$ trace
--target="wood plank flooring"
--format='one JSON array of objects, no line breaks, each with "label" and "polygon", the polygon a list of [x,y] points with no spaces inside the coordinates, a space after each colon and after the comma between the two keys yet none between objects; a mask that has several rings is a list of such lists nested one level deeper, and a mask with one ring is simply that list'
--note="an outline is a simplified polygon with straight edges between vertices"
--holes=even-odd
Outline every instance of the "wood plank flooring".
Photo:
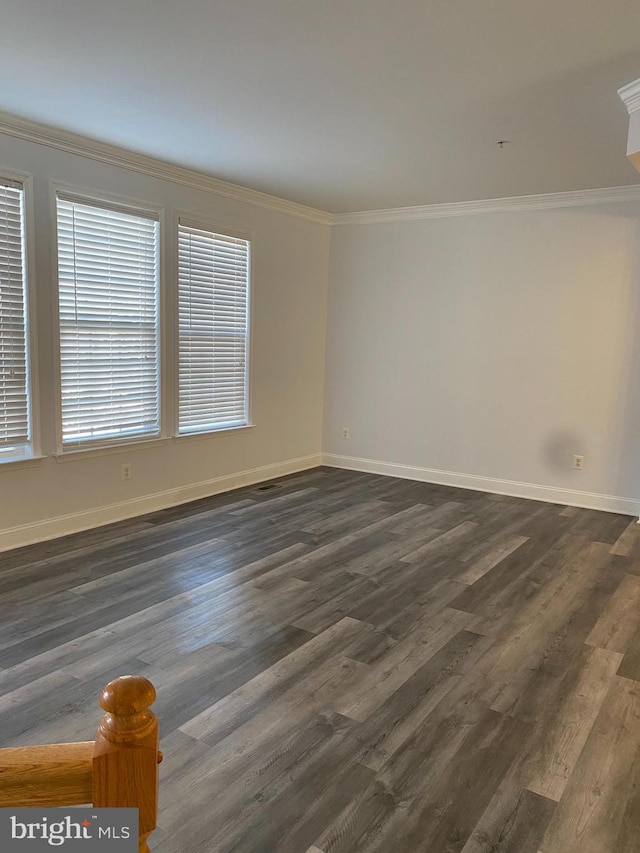
[{"label": "wood plank flooring", "polygon": [[319,469],[276,481],[271,489],[248,488],[66,538],[0,554],[0,746],[92,738],[100,715],[95,699],[106,680],[128,672],[144,674],[157,686],[163,750],[160,826],[151,839],[155,853],[581,853],[631,853],[640,850],[640,528],[628,517],[346,471]]}]

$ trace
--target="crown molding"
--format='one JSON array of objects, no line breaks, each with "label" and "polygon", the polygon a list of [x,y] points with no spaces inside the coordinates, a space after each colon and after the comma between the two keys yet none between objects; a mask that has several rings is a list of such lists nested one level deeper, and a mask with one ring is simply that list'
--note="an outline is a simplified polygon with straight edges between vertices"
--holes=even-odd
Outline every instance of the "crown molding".
[{"label": "crown molding", "polygon": [[[146,175],[324,225],[373,224],[395,221],[408,221],[488,213],[525,211],[640,200],[640,184],[628,186],[493,199],[469,201],[333,214],[218,179],[208,174],[176,165],[76,134],[17,117],[0,111],[0,133],[15,137]],[[640,108],[640,79],[618,90],[630,113]]]},{"label": "crown molding", "polygon": [[619,89],[617,93],[627,108],[629,114],[640,110],[640,78]]},{"label": "crown molding", "polygon": [[537,210],[572,207],[629,201],[640,201],[640,184],[628,186],[554,193],[495,199],[447,203],[339,214],[334,215],[332,219],[333,225],[373,224],[397,221],[405,221],[462,216],[466,215]]},{"label": "crown molding", "polygon": [[326,212],[215,178],[208,174],[186,168],[73,133],[0,112],[0,133],[15,137],[163,180],[169,181],[231,199],[299,218],[326,225],[332,224],[332,215]]}]

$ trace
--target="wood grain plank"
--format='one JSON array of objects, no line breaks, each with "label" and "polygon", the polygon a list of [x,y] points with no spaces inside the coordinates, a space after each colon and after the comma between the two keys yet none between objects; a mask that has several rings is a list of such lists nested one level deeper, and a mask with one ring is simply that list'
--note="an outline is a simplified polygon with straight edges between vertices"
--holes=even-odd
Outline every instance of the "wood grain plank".
[{"label": "wood grain plank", "polygon": [[358,737],[361,747],[358,757],[359,761],[371,769],[380,770],[390,758],[427,719],[444,697],[462,681],[464,669],[473,665],[486,646],[486,639],[466,631],[460,631],[381,705],[376,714],[372,716],[360,727]]},{"label": "wood grain plank", "polygon": [[617,652],[625,652],[635,632],[640,625],[640,577],[632,575],[625,575],[618,589],[614,594],[604,612],[586,639],[586,643],[595,646]]},{"label": "wood grain plank", "polygon": [[640,549],[640,527],[636,521],[631,521],[626,527],[610,549],[612,554],[628,557],[636,554]]},{"label": "wood grain plank", "polygon": [[554,802],[522,788],[508,778],[499,788],[482,815],[460,853],[521,853],[537,853],[542,838],[556,807]]},{"label": "wood grain plank", "polygon": [[574,690],[567,696],[551,723],[547,723],[548,731],[539,744],[535,755],[537,767],[527,785],[530,791],[552,800],[559,801],[573,772],[603,702],[613,682],[621,657],[618,653],[596,648],[591,654]]},{"label": "wood grain plank", "polygon": [[640,684],[617,677],[611,687],[540,847],[541,853],[600,853],[614,850],[630,794],[630,781],[640,741]]},{"label": "wood grain plank", "polygon": [[498,544],[479,559],[471,564],[457,579],[460,582],[472,585],[528,540],[528,537],[515,535]]},{"label": "wood grain plank", "polygon": [[265,670],[181,727],[183,732],[195,738],[221,738],[245,719],[250,719],[252,707],[264,702],[265,698],[280,696],[294,684],[299,683],[300,675],[313,673],[313,667],[326,660],[361,633],[363,626],[356,620],[346,617],[291,653],[282,661]]},{"label": "wood grain plank", "polygon": [[478,526],[476,522],[468,521],[464,521],[421,546],[417,548],[401,559],[405,562],[414,563],[422,561],[428,556],[434,553],[445,551],[450,552],[459,545],[459,541],[471,536],[476,532]]},{"label": "wood grain plank", "polygon": [[365,720],[443,646],[461,630],[465,628],[469,621],[468,614],[445,608],[439,616],[426,618],[421,626],[414,631],[410,637],[398,643],[372,665],[360,671],[359,676],[350,687],[345,696],[335,702],[334,709],[345,716],[361,721]]}]

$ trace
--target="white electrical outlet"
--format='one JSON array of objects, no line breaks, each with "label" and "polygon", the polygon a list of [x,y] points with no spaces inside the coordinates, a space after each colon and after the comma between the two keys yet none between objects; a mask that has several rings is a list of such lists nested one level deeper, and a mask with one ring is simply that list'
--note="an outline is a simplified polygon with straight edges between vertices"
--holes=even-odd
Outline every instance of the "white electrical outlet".
[{"label": "white electrical outlet", "polygon": [[343,427],[342,430],[342,438],[346,440],[350,439],[350,429],[347,427]]},{"label": "white electrical outlet", "polygon": [[124,463],[121,467],[121,480],[130,480],[132,476],[132,467],[131,463]]},{"label": "white electrical outlet", "polygon": [[573,468],[577,470],[584,470],[584,459],[585,459],[584,455],[574,455],[573,460]]}]

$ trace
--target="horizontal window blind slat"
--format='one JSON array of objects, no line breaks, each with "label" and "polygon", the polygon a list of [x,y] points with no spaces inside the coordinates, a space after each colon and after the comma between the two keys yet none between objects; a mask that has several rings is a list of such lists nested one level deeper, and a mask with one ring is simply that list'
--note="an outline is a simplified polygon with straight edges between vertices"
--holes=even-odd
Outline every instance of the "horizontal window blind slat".
[{"label": "horizontal window blind slat", "polygon": [[248,240],[219,234],[181,222],[178,237],[178,267],[179,283],[178,306],[179,319],[178,323],[179,433],[203,431],[246,424],[248,399],[247,376],[249,257],[250,246]]},{"label": "horizontal window blind slat", "polygon": [[58,198],[58,227],[60,350],[63,445],[80,445],[84,442],[102,440],[108,442],[129,436],[155,435],[159,433],[158,240],[158,218],[156,214],[130,210],[116,205],[88,202],[61,194]]},{"label": "horizontal window blind slat", "polygon": [[30,414],[26,287],[25,268],[24,193],[22,182],[0,178],[0,447],[2,451],[1,459],[9,459],[26,454],[30,444]]}]

